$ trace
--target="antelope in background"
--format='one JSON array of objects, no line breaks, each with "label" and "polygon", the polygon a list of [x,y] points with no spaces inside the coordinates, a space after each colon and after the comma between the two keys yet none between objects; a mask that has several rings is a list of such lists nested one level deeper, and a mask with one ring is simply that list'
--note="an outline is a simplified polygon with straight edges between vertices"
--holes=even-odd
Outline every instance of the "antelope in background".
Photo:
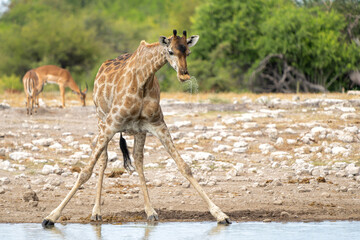
[{"label": "antelope in background", "polygon": [[33,70],[29,70],[24,76],[22,80],[23,81],[24,89],[26,96],[26,102],[27,114],[28,114],[32,115],[32,111],[34,107],[34,102],[35,104],[35,114],[37,111],[38,106],[39,108],[38,96],[41,92],[43,90],[44,84],[44,83],[41,84],[36,74]]},{"label": "antelope in background", "polygon": [[36,68],[32,70],[36,72],[38,78],[41,83],[47,83],[58,84],[60,91],[60,92],[62,103],[61,107],[64,108],[65,106],[65,88],[68,87],[75,93],[79,95],[82,106],[86,106],[86,102],[85,101],[88,88],[87,83],[86,84],[86,88],[83,92],[81,90],[75,82],[70,73],[68,70],[64,69],[54,65],[47,65]]}]

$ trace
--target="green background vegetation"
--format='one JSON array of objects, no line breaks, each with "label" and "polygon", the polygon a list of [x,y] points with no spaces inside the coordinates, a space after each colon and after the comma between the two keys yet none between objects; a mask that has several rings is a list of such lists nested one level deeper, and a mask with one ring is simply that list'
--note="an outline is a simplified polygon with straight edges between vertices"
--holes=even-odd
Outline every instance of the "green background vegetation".
[{"label": "green background vegetation", "polygon": [[[349,73],[359,67],[360,59],[359,40],[360,28],[356,22],[360,11],[360,2],[355,0],[315,1],[267,0],[136,0],[129,1],[117,0],[31,0],[12,0],[8,10],[0,18],[0,91],[12,89],[22,90],[20,80],[27,70],[48,64],[53,64],[69,69],[77,83],[84,86],[86,81],[92,89],[95,75],[102,62],[126,52],[133,52],[143,39],[149,42],[156,42],[161,35],[170,36],[173,29],[187,30],[189,34],[200,34],[200,40],[192,50],[192,55],[188,58],[189,72],[197,78],[200,91],[234,91],[238,92],[250,90],[250,76],[264,58],[270,54],[283,54],[289,64],[297,69],[312,83],[320,85],[331,91],[338,91],[342,88],[356,87],[349,80]],[[157,73],[163,91],[174,91],[182,88],[173,70],[167,65]],[[254,84],[262,84],[261,79]]]}]

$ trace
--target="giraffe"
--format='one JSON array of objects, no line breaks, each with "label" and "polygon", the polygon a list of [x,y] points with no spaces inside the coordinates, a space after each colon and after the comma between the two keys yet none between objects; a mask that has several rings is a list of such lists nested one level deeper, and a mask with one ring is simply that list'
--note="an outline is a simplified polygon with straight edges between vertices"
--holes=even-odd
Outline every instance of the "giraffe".
[{"label": "giraffe", "polygon": [[[210,212],[219,223],[227,224],[231,223],[229,217],[214,203],[210,199],[194,177],[190,168],[177,152],[164,119],[160,104],[160,88],[155,74],[167,61],[176,70],[178,81],[183,82],[191,78],[187,70],[186,58],[190,53],[190,48],[197,43],[199,36],[194,35],[189,38],[186,37],[186,31],[183,31],[183,37],[178,36],[176,29],[170,37],[160,36],[159,42],[148,44],[143,40],[133,54],[125,54],[111,60],[105,61],[101,66],[94,81],[93,99],[95,104],[98,121],[99,134],[89,162],[81,171],[75,184],[62,202],[43,221],[42,226],[47,227],[53,226],[55,222],[60,216],[62,211],[81,185],[85,183],[91,176],[95,164],[99,159],[99,175],[95,202],[92,212],[91,220],[98,221],[102,220],[100,208],[103,177],[107,162],[107,145],[116,132],[127,133],[134,136],[133,156],[136,170],[139,176],[140,187],[144,196],[144,206],[148,221],[158,221],[158,215],[151,204],[143,170],[143,151],[147,132],[158,138],[170,155],[175,161],[181,173],[192,185],[207,204]],[[120,146],[124,156],[124,167],[130,169],[129,157],[126,152],[125,139],[120,135]]]}]

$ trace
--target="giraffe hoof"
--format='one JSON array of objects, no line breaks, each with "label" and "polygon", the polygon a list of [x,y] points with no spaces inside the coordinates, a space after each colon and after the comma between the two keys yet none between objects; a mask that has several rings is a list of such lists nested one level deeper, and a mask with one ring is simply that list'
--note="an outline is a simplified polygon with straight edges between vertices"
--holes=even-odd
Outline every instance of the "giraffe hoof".
[{"label": "giraffe hoof", "polygon": [[224,220],[218,221],[218,224],[221,224],[228,225],[232,223],[230,219],[231,218],[225,218]]},{"label": "giraffe hoof", "polygon": [[50,228],[54,227],[54,222],[50,221],[52,220],[44,219],[42,223],[42,227],[45,228]]},{"label": "giraffe hoof", "polygon": [[91,220],[94,221],[102,221],[102,216],[97,214],[96,214],[92,216],[91,215]]},{"label": "giraffe hoof", "polygon": [[152,214],[154,215],[150,215],[147,219],[149,220],[147,221],[155,222],[153,221],[158,221],[159,219],[157,214]]}]

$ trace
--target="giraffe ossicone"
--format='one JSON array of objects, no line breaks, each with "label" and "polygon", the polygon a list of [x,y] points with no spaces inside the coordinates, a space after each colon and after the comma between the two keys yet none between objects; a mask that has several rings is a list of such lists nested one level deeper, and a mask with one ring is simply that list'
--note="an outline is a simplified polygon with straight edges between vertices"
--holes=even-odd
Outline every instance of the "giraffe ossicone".
[{"label": "giraffe ossicone", "polygon": [[52,226],[60,216],[63,209],[76,192],[78,188],[90,178],[95,164],[99,161],[100,166],[95,203],[91,218],[96,221],[101,220],[101,213],[100,208],[102,185],[105,170],[107,163],[107,147],[114,134],[119,132],[134,135],[133,157],[136,170],[139,176],[140,187],[144,195],[145,210],[148,220],[158,220],[158,215],[151,204],[143,170],[144,145],[147,133],[151,133],[158,138],[170,155],[175,161],[180,171],[199,193],[208,206],[210,212],[218,222],[227,224],[231,223],[229,217],[224,213],[213,203],[193,176],[190,168],[177,151],[174,145],[164,119],[160,104],[160,88],[155,73],[168,61],[177,73],[177,78],[182,82],[190,79],[187,67],[186,57],[190,54],[190,48],[197,43],[199,36],[192,36],[186,39],[186,34],[178,37],[175,29],[171,37],[159,37],[159,42],[150,44],[142,41],[134,53],[121,55],[117,58],[103,62],[94,81],[93,99],[95,104],[98,121],[99,134],[89,162],[81,171],[75,184],[60,205],[43,220],[43,227]]}]

